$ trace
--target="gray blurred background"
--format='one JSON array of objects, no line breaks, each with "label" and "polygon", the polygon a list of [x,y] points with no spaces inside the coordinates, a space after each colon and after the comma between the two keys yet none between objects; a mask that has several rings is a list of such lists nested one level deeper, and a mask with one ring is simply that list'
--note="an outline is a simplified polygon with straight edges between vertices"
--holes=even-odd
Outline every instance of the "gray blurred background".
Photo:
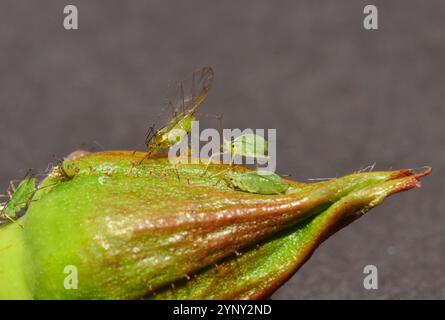
[{"label": "gray blurred background", "polygon": [[[224,112],[224,128],[276,128],[278,136],[278,172],[292,175],[297,181],[312,178],[340,176],[374,163],[376,170],[432,166],[435,173],[424,179],[422,188],[397,195],[324,243],[298,273],[273,295],[273,299],[400,299],[445,298],[445,218],[444,209],[445,119],[445,2],[435,0],[401,1],[360,1],[354,0],[326,1],[119,1],[1,0],[0,8],[0,188],[5,190],[9,180],[21,177],[29,167],[44,171],[48,164],[78,148],[94,149],[131,149],[137,144],[162,108],[168,83],[182,78],[198,67],[209,64],[216,70],[214,87],[201,112],[217,115]],[[67,31],[62,28],[63,6],[74,3],[79,8],[79,31]],[[365,4],[376,4],[379,10],[379,31],[365,31],[362,25]],[[379,290],[368,291],[363,288],[363,267],[369,264],[377,265],[379,272]],[[208,126],[217,126],[209,117],[203,123]]]}]

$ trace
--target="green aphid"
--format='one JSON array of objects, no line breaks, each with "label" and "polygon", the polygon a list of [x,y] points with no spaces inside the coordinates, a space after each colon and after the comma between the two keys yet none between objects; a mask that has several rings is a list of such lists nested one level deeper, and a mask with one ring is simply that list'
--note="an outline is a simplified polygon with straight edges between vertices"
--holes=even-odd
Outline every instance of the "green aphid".
[{"label": "green aphid", "polygon": [[225,141],[225,148],[231,155],[232,160],[236,156],[249,157],[257,159],[267,157],[266,154],[268,150],[268,144],[266,140],[261,136],[252,133],[248,133],[239,136],[232,141]]},{"label": "green aphid", "polygon": [[192,130],[193,123],[196,119],[194,115],[197,109],[204,101],[208,95],[212,85],[214,74],[212,67],[205,67],[193,72],[191,79],[180,82],[179,89],[179,94],[169,104],[173,112],[173,116],[164,127],[156,131],[152,128],[147,132],[145,142],[148,149],[148,153],[156,152],[162,149],[167,149],[179,142]]},{"label": "green aphid", "polygon": [[226,175],[226,179],[231,187],[250,193],[270,195],[275,194],[280,194],[284,193],[288,190],[289,186],[280,176],[272,172],[263,170],[254,171],[245,173],[237,173],[231,172]]},{"label": "green aphid", "polygon": [[230,164],[233,165],[236,156],[246,157],[250,158],[259,159],[267,159],[268,146],[268,142],[261,136],[253,133],[247,133],[239,136],[231,141],[229,140],[224,140],[224,152],[218,153],[214,153],[208,160],[204,174],[207,172],[208,167],[212,161],[214,157],[229,153],[231,161]]},{"label": "green aphid", "polygon": [[12,193],[9,201],[2,205],[3,207],[0,215],[2,218],[13,219],[17,218],[17,214],[23,209],[27,208],[37,190],[37,180],[32,177],[23,179],[18,186]]},{"label": "green aphid", "polygon": [[74,162],[66,159],[64,159],[61,165],[61,167],[66,178],[71,179],[75,177],[79,170],[79,168],[75,166]]},{"label": "green aphid", "polygon": [[62,160],[57,166],[54,166],[50,174],[51,177],[64,181],[73,179],[77,174],[79,172],[79,168],[75,165],[73,161],[66,159]]}]

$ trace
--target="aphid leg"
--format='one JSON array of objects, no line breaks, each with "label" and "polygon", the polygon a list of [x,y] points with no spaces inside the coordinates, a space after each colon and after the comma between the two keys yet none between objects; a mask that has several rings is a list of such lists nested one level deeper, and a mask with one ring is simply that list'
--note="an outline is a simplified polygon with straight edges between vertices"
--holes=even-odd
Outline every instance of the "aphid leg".
[{"label": "aphid leg", "polygon": [[35,174],[35,177],[41,177],[39,178],[44,177],[45,177],[49,174],[45,173],[38,173],[40,174]]},{"label": "aphid leg", "polygon": [[4,217],[8,220],[9,220],[14,223],[18,225],[19,227],[23,229],[24,227],[14,219],[8,215],[6,214],[2,215],[2,217]]},{"label": "aphid leg", "polygon": [[139,161],[138,165],[142,164],[143,161],[149,158],[154,151],[158,151],[154,149],[150,149],[150,144],[152,140],[156,138],[156,132],[154,128],[154,126],[153,126],[151,127],[150,127],[146,134],[145,139],[145,144],[149,150],[148,151],[146,155]]},{"label": "aphid leg", "polygon": [[133,170],[135,166],[135,161],[131,161],[130,163],[131,165],[129,169],[126,173],[125,175],[127,176],[131,176],[130,175]]},{"label": "aphid leg", "polygon": [[[59,182],[55,182],[55,183],[43,186],[44,187],[39,186],[35,189],[34,194],[38,191],[43,190],[47,188],[50,188],[55,186],[59,184]],[[33,199],[32,201],[34,201]]]},{"label": "aphid leg", "polygon": [[208,170],[208,168],[212,161],[214,157],[219,156],[225,154],[221,152],[218,153],[212,154],[208,160],[203,174],[201,175],[204,176],[205,176]]},{"label": "aphid leg", "polygon": [[155,150],[152,150],[148,151],[146,155],[138,162],[138,165],[141,165],[145,160],[149,158],[154,151]]},{"label": "aphid leg", "polygon": [[[215,174],[210,176],[209,178],[213,178],[224,174],[229,171],[231,171],[231,168],[224,170],[219,172]],[[214,185],[215,186],[216,186],[224,179],[218,179]]]},{"label": "aphid leg", "polygon": [[11,198],[12,194],[10,193],[15,193],[16,189],[15,184],[14,186],[14,181],[12,180],[9,182],[10,186],[10,190],[8,190],[8,193]]},{"label": "aphid leg", "polygon": [[[93,143],[95,145],[101,149],[101,151],[104,151],[105,149],[98,141],[94,140]],[[93,149],[94,151],[94,148]]]},{"label": "aphid leg", "polygon": [[143,144],[145,144],[147,146],[147,148],[151,141],[154,136],[154,125],[148,128],[144,135],[144,142],[142,142],[135,146],[134,150],[132,154],[134,156],[137,151],[137,149]]},{"label": "aphid leg", "polygon": [[175,163],[174,165],[174,169],[176,176],[179,182],[180,180],[181,182],[180,177],[178,169],[178,163]]},{"label": "aphid leg", "polygon": [[7,206],[7,202],[6,204],[2,204],[2,208],[0,212],[0,218],[6,219],[16,224],[21,228],[23,228],[23,226],[14,219],[7,214],[5,214],[5,213]]},{"label": "aphid leg", "polygon": [[175,107],[171,100],[169,100],[168,103],[168,107],[170,107],[172,115],[172,117],[174,117],[178,114],[177,113],[175,109]]}]

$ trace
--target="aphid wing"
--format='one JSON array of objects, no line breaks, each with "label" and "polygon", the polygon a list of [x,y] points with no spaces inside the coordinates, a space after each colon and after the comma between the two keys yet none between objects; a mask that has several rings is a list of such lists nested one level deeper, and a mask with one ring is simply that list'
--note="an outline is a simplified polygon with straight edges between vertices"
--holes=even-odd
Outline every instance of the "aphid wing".
[{"label": "aphid wing", "polygon": [[[173,86],[173,92],[168,103],[169,108],[172,109],[172,116],[165,126],[156,132],[155,137],[149,140],[152,141],[161,141],[165,140],[171,130],[179,129],[183,129],[181,122],[188,124],[190,119],[184,119],[192,116],[196,110],[203,102],[207,96],[211,88],[214,74],[212,67],[205,67],[195,71],[189,79],[181,81],[175,86]],[[188,129],[187,133],[192,129]]]},{"label": "aphid wing", "polygon": [[212,68],[208,66],[194,71],[189,78],[181,81],[175,86],[173,86],[173,93],[172,93],[168,103],[173,110],[173,117],[180,117],[184,115],[193,113],[203,102],[206,98],[212,86],[214,76],[214,72]]}]

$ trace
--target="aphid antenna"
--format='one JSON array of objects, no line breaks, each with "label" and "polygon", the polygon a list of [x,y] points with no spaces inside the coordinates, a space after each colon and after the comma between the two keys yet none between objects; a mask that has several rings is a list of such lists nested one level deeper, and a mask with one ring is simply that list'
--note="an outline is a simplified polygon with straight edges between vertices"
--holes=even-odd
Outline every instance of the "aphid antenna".
[{"label": "aphid antenna", "polygon": [[[53,153],[52,158],[54,162],[50,162],[48,166],[48,172],[49,170],[50,172],[53,166],[61,164],[61,163],[63,160],[64,159],[59,157],[54,154]],[[52,167],[50,168],[49,168],[51,164]]]},{"label": "aphid antenna", "polygon": [[2,217],[3,217],[12,222],[16,224],[21,228],[23,229],[24,227],[14,219],[8,215],[2,213],[1,216]]},{"label": "aphid antenna", "polygon": [[94,144],[93,149],[94,151],[94,146],[95,146],[99,147],[101,151],[104,151],[105,149],[97,140],[93,140],[93,146]]},{"label": "aphid antenna", "polygon": [[362,165],[358,171],[357,172],[357,173],[368,172],[372,172],[374,169],[376,165],[376,162],[374,162],[374,163],[365,167]]},{"label": "aphid antenna", "polygon": [[44,172],[49,174],[54,166],[60,163],[60,159],[57,158],[56,155],[53,154],[52,157],[55,162],[49,162],[46,169],[45,168]]},{"label": "aphid antenna", "polygon": [[306,180],[311,181],[325,181],[334,179],[336,179],[332,177],[329,177],[325,178],[309,178]]},{"label": "aphid antenna", "polygon": [[[207,162],[206,165],[205,169],[202,175],[203,176],[205,176],[208,170],[208,168],[212,162],[213,160],[216,156],[220,156],[225,154],[225,152],[218,152],[213,154],[209,157]],[[234,161],[233,156],[231,160],[231,166],[233,163],[233,159]]]}]

